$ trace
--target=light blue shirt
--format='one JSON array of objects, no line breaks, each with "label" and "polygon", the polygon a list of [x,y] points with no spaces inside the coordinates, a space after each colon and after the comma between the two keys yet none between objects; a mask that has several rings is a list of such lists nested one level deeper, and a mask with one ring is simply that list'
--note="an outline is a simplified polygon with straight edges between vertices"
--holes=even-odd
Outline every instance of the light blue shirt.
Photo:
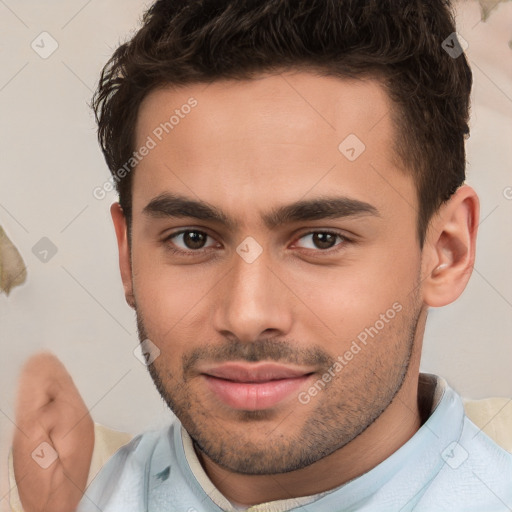
[{"label": "light blue shirt", "polygon": [[[332,490],[311,497],[283,500],[250,507],[247,511],[360,512],[504,512],[512,510],[512,454],[504,450],[478,428],[465,414],[461,398],[442,378],[422,373],[423,393],[433,393],[433,403],[430,416],[413,437],[383,462],[364,474]],[[201,485],[192,470],[184,448],[181,424],[177,420],[162,431],[140,434],[115,454],[104,467],[85,493],[77,512],[223,512],[222,508]]]}]

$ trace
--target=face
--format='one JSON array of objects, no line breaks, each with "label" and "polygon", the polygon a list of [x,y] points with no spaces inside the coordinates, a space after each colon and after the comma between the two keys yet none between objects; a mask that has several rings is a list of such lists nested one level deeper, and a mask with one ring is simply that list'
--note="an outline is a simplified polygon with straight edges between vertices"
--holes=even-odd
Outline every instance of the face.
[{"label": "face", "polygon": [[381,86],[374,80],[343,80],[301,72],[287,72],[245,81],[226,81],[153,91],[141,105],[136,130],[136,147],[151,147],[134,172],[130,285],[135,302],[140,339],[148,339],[161,351],[149,368],[158,390],[195,441],[198,449],[223,467],[245,474],[273,474],[302,468],[339,449],[362,433],[387,407],[404,382],[422,304],[418,288],[422,255],[416,235],[417,199],[412,176],[398,167],[392,148],[396,134],[390,117],[391,103]]}]

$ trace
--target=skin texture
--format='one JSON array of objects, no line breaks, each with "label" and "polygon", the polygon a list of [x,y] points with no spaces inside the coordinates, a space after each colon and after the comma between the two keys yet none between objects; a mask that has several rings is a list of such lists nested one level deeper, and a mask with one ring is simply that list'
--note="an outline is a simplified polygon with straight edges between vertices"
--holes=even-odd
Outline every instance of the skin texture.
[{"label": "skin texture", "polygon": [[[140,339],[150,339],[161,352],[149,369],[159,391],[193,437],[199,458],[212,481],[228,499],[247,505],[329,490],[371,469],[405,443],[420,427],[417,392],[420,353],[427,308],[451,303],[464,289],[473,264],[478,201],[472,189],[464,185],[433,219],[423,251],[416,236],[417,197],[412,176],[398,167],[392,148],[395,133],[389,113],[393,106],[377,81],[347,81],[301,72],[262,76],[252,81],[227,81],[154,91],[140,106],[135,145],[140,148],[157,127],[192,96],[199,104],[138,164],[133,183],[132,253],[127,243],[125,219],[117,203],[111,209],[119,246],[121,272],[128,303],[136,308]],[[301,390],[307,390],[350,347],[353,340],[397,302],[403,309],[306,405],[294,395],[268,409],[257,411],[236,410],[224,404],[210,391],[201,372],[210,364],[228,361],[275,361],[314,373]],[[379,214],[286,223],[269,230],[261,216],[274,208],[303,199],[312,199],[335,194],[371,204]],[[214,220],[150,215],[143,211],[148,203],[166,192],[214,205],[237,225],[230,228]],[[349,161],[338,149],[338,144],[353,132],[367,147],[355,161]],[[263,248],[260,256],[249,264],[235,250],[249,235]],[[328,252],[311,237],[312,232],[333,231],[349,240],[337,238]],[[196,230],[195,237],[169,237],[184,228]],[[188,255],[173,254],[172,247],[185,251]],[[207,235],[199,244],[197,231]]]},{"label": "skin texture", "polygon": [[[196,452],[210,479],[229,500],[245,505],[314,494],[336,487],[378,465],[414,435],[421,423],[417,402],[419,364],[427,309],[452,303],[464,290],[473,266],[479,205],[475,192],[468,186],[461,187],[433,218],[422,250],[416,235],[417,198],[411,171],[400,169],[392,149],[396,134],[390,116],[393,106],[377,81],[345,80],[289,71],[248,81],[226,81],[157,90],[148,95],[139,110],[135,147],[140,148],[155,129],[192,98],[198,102],[149,152],[138,165],[134,175],[132,241],[128,243],[126,220],[118,203],[110,207],[119,248],[119,262],[127,303],[136,309],[139,337],[155,344],[161,352],[149,368],[157,388],[194,439]],[[234,409],[221,402],[205,383],[204,367],[228,361],[256,364],[274,361],[312,373],[301,389],[273,407],[258,411]],[[301,200],[319,199],[328,196],[343,196],[370,204],[379,213],[291,222],[269,228],[261,218],[271,210]],[[211,219],[149,215],[144,210],[150,201],[168,192],[218,208],[236,225],[230,227]],[[362,346],[325,387],[303,404],[298,391],[307,392],[352,346],[352,342],[398,303],[401,310]],[[351,162],[337,148],[349,134],[356,134],[367,149]],[[263,250],[250,264],[236,250],[249,235]],[[194,237],[170,236],[185,228],[196,232]],[[327,230],[342,237],[318,237]],[[184,250],[188,255],[172,253],[172,248]]]},{"label": "skin texture", "polygon": [[[88,410],[70,376],[60,361],[53,354],[43,353],[32,357],[25,365],[21,372],[18,395],[16,423],[17,427],[13,441],[13,464],[20,498],[25,512],[72,512],[81,498],[87,482],[94,444],[94,425]],[[45,466],[55,452],[59,455],[48,467],[41,466],[38,461]]]}]

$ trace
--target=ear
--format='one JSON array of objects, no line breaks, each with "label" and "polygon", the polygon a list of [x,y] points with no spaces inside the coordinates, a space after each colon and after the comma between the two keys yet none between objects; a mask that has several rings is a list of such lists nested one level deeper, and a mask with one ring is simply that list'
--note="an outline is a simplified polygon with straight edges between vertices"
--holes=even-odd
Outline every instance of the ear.
[{"label": "ear", "polygon": [[133,308],[135,307],[132,278],[130,250],[127,233],[127,225],[125,216],[120,204],[116,202],[111,205],[110,211],[115,229],[118,247],[120,271],[124,289],[126,302]]},{"label": "ear", "polygon": [[442,205],[438,213],[432,218],[424,245],[422,259],[423,300],[426,305],[434,307],[440,307],[452,303],[461,295],[467,284],[472,272],[475,259],[476,239],[479,215],[479,200],[475,191],[467,185],[462,185],[447,202]]}]

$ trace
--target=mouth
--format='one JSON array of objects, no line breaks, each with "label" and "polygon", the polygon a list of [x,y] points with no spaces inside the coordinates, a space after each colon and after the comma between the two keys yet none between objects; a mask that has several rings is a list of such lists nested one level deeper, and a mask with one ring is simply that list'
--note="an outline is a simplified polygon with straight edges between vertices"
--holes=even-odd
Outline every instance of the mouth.
[{"label": "mouth", "polygon": [[315,372],[311,369],[305,368],[297,368],[270,363],[247,364],[237,363],[226,363],[222,365],[205,369],[201,373],[207,386],[221,402],[234,409],[251,411],[267,409],[277,405],[293,394],[297,394],[299,389],[310,379]]}]

